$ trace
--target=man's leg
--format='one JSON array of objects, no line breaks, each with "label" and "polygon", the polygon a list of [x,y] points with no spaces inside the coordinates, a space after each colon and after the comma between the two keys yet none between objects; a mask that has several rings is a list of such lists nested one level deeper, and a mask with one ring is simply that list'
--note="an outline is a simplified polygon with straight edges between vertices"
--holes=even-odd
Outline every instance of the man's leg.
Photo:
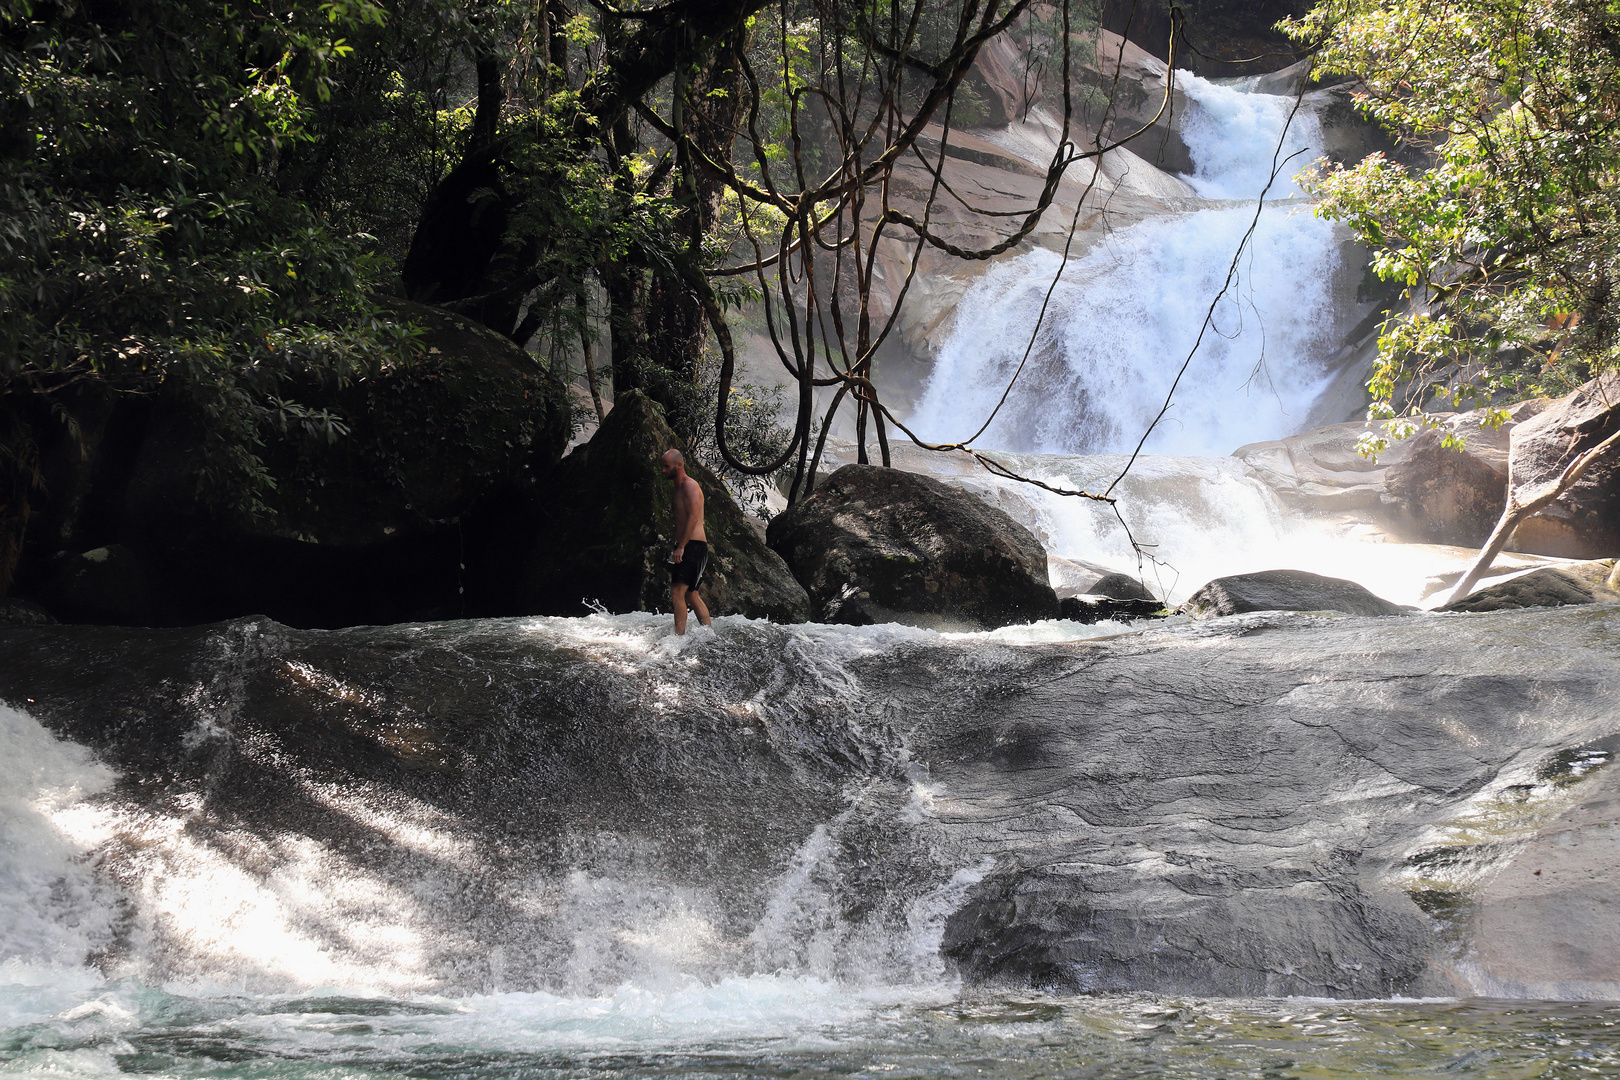
[{"label": "man's leg", "polygon": [[702,626],[711,626],[710,614],[697,589],[690,589],[688,593],[688,600],[693,610],[697,615]]},{"label": "man's leg", "polygon": [[686,600],[688,586],[677,583],[672,585],[671,596],[674,618],[675,630],[678,635],[685,635],[688,614]]}]

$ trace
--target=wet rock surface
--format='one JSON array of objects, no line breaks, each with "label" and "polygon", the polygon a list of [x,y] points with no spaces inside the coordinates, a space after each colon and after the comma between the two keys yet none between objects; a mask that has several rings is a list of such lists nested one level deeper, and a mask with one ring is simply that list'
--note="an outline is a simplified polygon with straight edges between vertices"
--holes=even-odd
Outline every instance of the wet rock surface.
[{"label": "wet rock surface", "polygon": [[1182,606],[1182,610],[1198,619],[1260,611],[1335,611],[1353,615],[1371,616],[1404,614],[1406,610],[1377,596],[1358,583],[1296,570],[1274,570],[1215,579],[1199,589]]},{"label": "wet rock surface", "polygon": [[1082,594],[1060,599],[1060,612],[1063,619],[1084,624],[1092,624],[1104,621],[1128,621],[1165,615],[1163,604],[1158,600],[1118,599],[1113,597]]},{"label": "wet rock surface", "polygon": [[150,976],[228,977],[233,985],[274,986],[266,972],[209,969],[215,957],[141,907],[153,886],[205,852],[214,871],[275,890],[294,856],[322,855],[321,895],[277,894],[283,912],[338,959],[392,946],[355,934],[344,898],[373,879],[410,898],[388,925],[416,942],[422,978],[441,988],[613,988],[649,955],[627,928],[649,913],[683,928],[680,972],[705,978],[746,970],[906,976],[942,955],[971,982],[1100,991],[1353,997],[1491,992],[1600,998],[1620,996],[1620,943],[1601,919],[1611,910],[1612,759],[1620,738],[1620,608],[1586,607],[1380,620],[1286,614],[1236,616],[1092,642],[1020,645],[895,628],[786,627],[734,620],[677,643],[654,615],[296,631],[260,619],[169,632],[58,625],[0,630],[0,696],[101,755],[123,778],[96,802],[112,821],[95,863],[130,899],[122,958]]},{"label": "wet rock surface", "polygon": [[1058,616],[1057,596],[1048,582],[1046,550],[1026,527],[974,496],[919,474],[855,463],[839,469],[810,496],[771,520],[768,538],[806,588],[821,621],[859,625],[894,621],[939,628],[991,628]]}]

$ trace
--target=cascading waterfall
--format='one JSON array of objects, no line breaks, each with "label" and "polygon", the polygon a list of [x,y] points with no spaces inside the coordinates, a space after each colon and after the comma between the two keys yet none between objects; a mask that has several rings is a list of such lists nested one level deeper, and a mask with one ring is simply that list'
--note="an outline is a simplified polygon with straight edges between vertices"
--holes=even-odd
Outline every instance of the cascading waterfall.
[{"label": "cascading waterfall", "polygon": [[[1322,361],[1335,350],[1357,305],[1348,302],[1344,230],[1315,217],[1293,178],[1315,157],[1323,135],[1309,101],[1238,89],[1177,73],[1190,106],[1180,125],[1195,167],[1184,179],[1207,206],[1145,219],[1108,234],[1065,267],[1052,251],[1037,250],[1000,264],[982,277],[965,296],[912,418],[923,437],[949,442],[972,436],[1000,400],[1040,322],[1028,360],[978,447],[1001,450],[1021,473],[1064,487],[1101,491],[1115,478],[1161,408],[1214,302],[1213,315],[1167,411],[1119,490],[1119,508],[1054,495],[901,447],[902,467],[940,474],[997,504],[1037,533],[1053,557],[1143,576],[1165,600],[1176,604],[1214,577],[1284,567],[1350,578],[1396,603],[1436,603],[1442,578],[1466,565],[1464,549],[1387,543],[1379,532],[1290,510],[1243,462],[1228,456],[1241,445],[1284,437],[1305,427],[1314,403],[1331,379]],[[1224,294],[1228,273],[1251,225],[1255,228]],[[1258,216],[1255,200],[1272,183]],[[828,462],[854,459],[840,450]]]},{"label": "cascading waterfall", "polygon": [[[1325,384],[1324,361],[1340,328],[1334,278],[1341,268],[1342,230],[1313,216],[1290,178],[1309,162],[1321,140],[1318,122],[1306,107],[1294,114],[1294,98],[1242,92],[1192,76],[1178,76],[1193,107],[1183,129],[1196,169],[1187,179],[1199,196],[1226,204],[1141,221],[1105,236],[1063,268],[1025,368],[981,446],[1038,453],[1129,452],[1156,415],[1222,287],[1277,158],[1281,167],[1229,290],[1222,296],[1168,415],[1146,444],[1153,453],[1219,455],[1247,443],[1298,431]],[[980,426],[1018,367],[1061,258],[1043,249],[1010,260],[985,275],[958,305],[954,330],[942,349],[912,417],[923,437],[944,441],[966,438]]]}]

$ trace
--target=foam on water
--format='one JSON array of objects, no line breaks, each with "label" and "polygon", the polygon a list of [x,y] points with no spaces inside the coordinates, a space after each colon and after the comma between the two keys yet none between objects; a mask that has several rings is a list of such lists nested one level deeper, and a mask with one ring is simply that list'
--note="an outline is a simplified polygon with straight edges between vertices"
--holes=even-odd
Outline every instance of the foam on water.
[{"label": "foam on water", "polygon": [[[1248,92],[1189,74],[1178,72],[1177,83],[1192,106],[1181,121],[1181,133],[1194,161],[1194,172],[1185,178],[1204,198],[1254,200],[1271,183],[1269,198],[1283,198],[1302,194],[1293,178],[1315,155],[1322,142],[1320,124],[1312,108],[1288,96]],[[1272,178],[1273,161],[1282,166],[1273,183]]]},{"label": "foam on water", "polygon": [[965,1077],[991,1075],[1017,1080],[1051,1080],[1078,1075],[1183,1079],[1251,1074],[1434,1077],[1456,1075],[1608,1075],[1620,1066],[1620,1009],[1610,1004],[1466,1001],[1199,1000],[1147,995],[1101,995],[1075,999],[988,995],[966,999],[906,992],[856,992],[832,984],[759,976],[655,994],[629,987],[593,999],[519,993],[443,999],[264,998],[188,999],[121,985],[34,1027],[4,1029],[0,1068],[4,1073],[96,1078],[130,1075],[305,1080],[440,1076],[498,1080],[516,1075],[620,1080],[627,1076],[712,1078],[717,1075]]},{"label": "foam on water", "polygon": [[[161,800],[117,798],[109,789],[114,775],[83,749],[58,740],[22,710],[0,705],[1,776],[0,900],[6,909],[0,982],[14,987],[8,1005],[36,1002],[49,1012],[63,992],[77,1002],[103,984],[85,960],[93,957],[112,978],[133,978],[191,996],[296,993],[391,995],[431,993],[463,977],[444,957],[476,959],[471,984],[524,990],[541,984],[563,998],[594,1001],[616,984],[659,995],[765,975],[866,989],[949,985],[937,951],[945,920],[989,866],[927,868],[895,894],[883,918],[843,919],[846,836],[880,814],[921,822],[930,814],[927,775],[917,774],[910,803],[888,791],[849,790],[847,811],[816,828],[771,884],[756,926],[740,929],[717,887],[671,875],[664,852],[638,849],[635,838],[594,834],[588,820],[561,841],[581,851],[580,862],[504,873],[489,863],[489,845],[466,823],[415,797],[358,780],[339,785],[288,765],[276,745],[238,734],[229,703],[198,704],[207,694],[181,692],[198,717],[185,746],[196,756],[227,752],[292,779],[299,797],[334,824],[328,832],[257,829],[210,812],[206,788],[176,791]],[[814,701],[777,702],[758,694],[691,701],[690,666],[714,643],[715,629],[675,636],[666,615],[637,615],[493,622],[486,631],[583,654],[604,672],[631,675],[652,712],[719,707],[752,724],[782,703],[792,710],[862,697],[851,663],[910,641],[941,640],[935,632],[902,626],[860,628],[806,625],[789,632],[781,660],[806,681]],[[457,941],[459,896],[473,882],[497,896],[515,948]],[[377,690],[297,660],[282,662],[289,680],[335,700],[385,708]],[[977,636],[1007,643],[1074,639],[1118,629],[1053,623]],[[116,886],[94,873],[97,859],[116,864]],[[860,717],[842,712],[851,738],[862,738]],[[376,838],[357,847],[346,835]]]}]

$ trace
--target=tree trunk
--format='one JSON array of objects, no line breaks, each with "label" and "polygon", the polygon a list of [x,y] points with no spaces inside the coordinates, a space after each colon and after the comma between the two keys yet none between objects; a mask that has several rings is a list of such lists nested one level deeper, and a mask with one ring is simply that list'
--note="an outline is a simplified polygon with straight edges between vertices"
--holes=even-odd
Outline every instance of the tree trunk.
[{"label": "tree trunk", "polygon": [[1620,429],[1576,456],[1555,480],[1525,489],[1510,487],[1507,504],[1501,517],[1475,561],[1451,594],[1448,603],[1454,603],[1467,596],[1501,551],[1519,524],[1552,503],[1578,483],[1592,465],[1620,443]]},{"label": "tree trunk", "polygon": [[[709,416],[708,406],[695,400],[709,330],[702,302],[681,274],[657,270],[653,275],[647,302],[647,344],[649,357],[663,368],[673,383],[667,390],[649,385],[648,391],[665,406],[670,425],[690,443]],[[723,166],[731,165],[736,130],[742,114],[738,50],[746,46],[744,29],[720,45],[712,61],[688,77],[677,76],[672,105],[672,120],[677,130],[685,131],[704,156]],[[711,233],[719,217],[725,192],[724,181],[677,146],[673,194],[681,209],[676,222],[686,241],[688,258],[700,259],[703,238]]]}]

